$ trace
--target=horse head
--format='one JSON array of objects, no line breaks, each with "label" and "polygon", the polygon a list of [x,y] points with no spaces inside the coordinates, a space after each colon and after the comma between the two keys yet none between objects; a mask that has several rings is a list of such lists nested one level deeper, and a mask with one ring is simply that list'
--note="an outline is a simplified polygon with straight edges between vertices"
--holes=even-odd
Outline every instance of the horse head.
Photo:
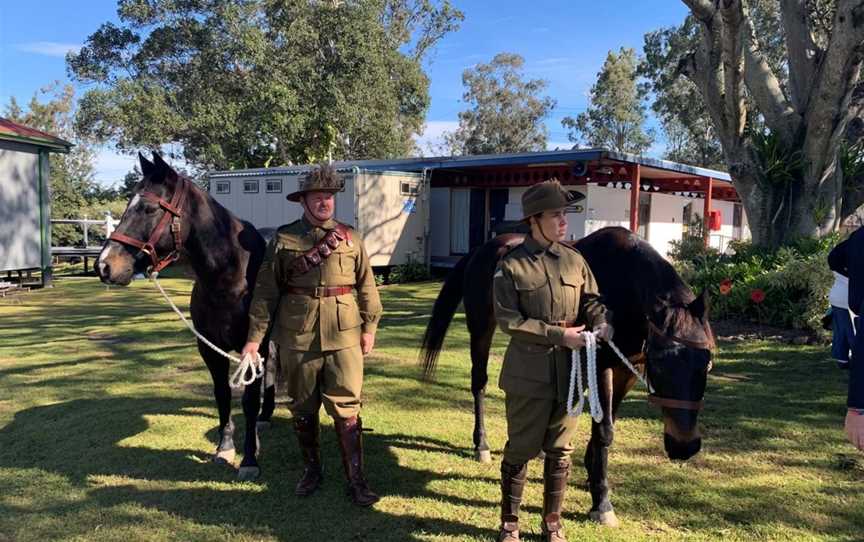
[{"label": "horse head", "polygon": [[189,234],[189,227],[183,224],[184,210],[191,182],[183,178],[154,151],[152,163],[139,153],[139,158],[143,178],[135,187],[133,193],[117,227],[104,244],[96,267],[100,278],[105,284],[128,285],[134,274],[159,271],[177,259],[183,244]]},{"label": "horse head", "polygon": [[650,393],[649,400],[661,408],[664,420],[664,446],[669,459],[686,461],[701,449],[701,437],[697,424],[698,415],[701,408],[713,351],[715,346],[713,334],[707,319],[707,301],[704,292],[687,304],[659,299],[648,321],[649,331],[645,353],[647,377]]}]

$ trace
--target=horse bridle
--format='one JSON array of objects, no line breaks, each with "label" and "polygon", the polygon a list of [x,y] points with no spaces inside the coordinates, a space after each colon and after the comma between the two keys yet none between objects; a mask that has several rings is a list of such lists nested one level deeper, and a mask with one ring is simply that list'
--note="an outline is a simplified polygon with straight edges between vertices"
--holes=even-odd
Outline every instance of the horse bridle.
[{"label": "horse bridle", "polygon": [[[181,221],[184,206],[189,189],[188,182],[178,176],[178,183],[170,202],[151,192],[138,192],[140,197],[156,203],[164,210],[163,215],[151,233],[147,241],[143,242],[118,232],[112,232],[109,239],[137,248],[151,259],[152,267],[151,273],[157,273],[178,259],[182,248]],[[174,242],[174,249],[162,258],[158,257],[155,247],[169,223]]]},{"label": "horse bridle", "polygon": [[[649,390],[648,401],[656,406],[677,409],[701,411],[704,405],[704,400],[695,401],[674,399],[657,396],[651,386],[646,364],[645,378],[649,385]],[[681,344],[685,346],[698,349],[713,350],[716,344],[711,340],[701,342],[697,341],[693,341],[672,335],[667,335],[648,318],[649,336],[654,335],[659,337],[664,340]],[[642,357],[647,361],[647,357],[643,352]]]}]

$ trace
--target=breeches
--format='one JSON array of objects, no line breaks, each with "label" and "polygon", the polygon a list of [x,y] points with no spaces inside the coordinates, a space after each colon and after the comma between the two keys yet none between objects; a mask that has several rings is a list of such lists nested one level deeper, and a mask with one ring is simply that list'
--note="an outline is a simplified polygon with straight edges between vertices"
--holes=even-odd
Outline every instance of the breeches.
[{"label": "breeches", "polygon": [[566,404],[553,399],[541,399],[509,394],[505,395],[508,440],[504,450],[504,460],[511,465],[518,465],[529,461],[537,456],[542,449],[548,457],[556,459],[568,457],[573,451],[572,438],[576,430],[578,418],[567,416]]},{"label": "breeches", "polygon": [[360,409],[363,374],[363,358],[360,344],[346,349],[322,352],[310,352],[285,349],[280,349],[280,360],[284,390],[288,397],[288,407],[294,415],[310,416],[317,414],[323,402],[325,410],[331,417],[346,418],[358,415]]}]

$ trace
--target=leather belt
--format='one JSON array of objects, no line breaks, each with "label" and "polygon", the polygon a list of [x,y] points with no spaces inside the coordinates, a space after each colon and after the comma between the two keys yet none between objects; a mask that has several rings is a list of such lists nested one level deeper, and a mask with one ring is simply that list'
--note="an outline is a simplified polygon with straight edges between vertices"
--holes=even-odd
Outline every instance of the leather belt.
[{"label": "leather belt", "polygon": [[284,288],[284,292],[289,294],[302,295],[317,298],[336,296],[348,294],[354,291],[354,286],[322,286],[311,288],[293,287],[289,286]]},{"label": "leather belt", "polygon": [[569,328],[578,327],[578,325],[583,325],[581,324],[577,324],[574,320],[573,322],[569,322],[564,320],[559,320],[561,321],[552,321],[547,323],[550,325],[566,328]]}]

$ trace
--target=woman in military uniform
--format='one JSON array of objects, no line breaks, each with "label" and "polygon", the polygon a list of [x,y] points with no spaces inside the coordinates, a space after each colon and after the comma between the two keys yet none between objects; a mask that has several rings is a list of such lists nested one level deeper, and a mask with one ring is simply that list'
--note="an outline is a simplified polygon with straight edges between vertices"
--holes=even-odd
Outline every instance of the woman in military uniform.
[{"label": "woman in military uniform", "polygon": [[581,333],[586,323],[603,340],[610,338],[611,328],[605,321],[605,309],[600,300],[595,280],[586,262],[576,250],[561,243],[567,233],[565,208],[570,198],[557,181],[547,181],[528,188],[522,199],[523,219],[530,224],[531,232],[522,244],[512,250],[501,260],[494,276],[494,295],[496,319],[501,329],[510,337],[498,385],[504,391],[508,437],[501,466],[502,490],[500,541],[519,541],[518,516],[529,460],[545,452],[544,475],[544,497],[541,528],[547,541],[561,542],[565,540],[561,523],[561,513],[573,449],[571,441],[578,418],[568,416],[566,409],[571,351],[584,345]]},{"label": "woman in military uniform", "polygon": [[363,372],[363,357],[372,350],[382,308],[363,240],[357,232],[333,219],[335,208],[335,193],[342,190],[344,183],[334,168],[325,165],[315,168],[299,183],[298,190],[286,198],[303,205],[304,213],[301,219],[280,228],[269,245],[257,279],[250,310],[250,329],[243,353],[256,353],[277,308],[272,335],[279,346],[280,367],[294,421],[294,427],[305,464],[304,474],[296,486],[296,495],[309,496],[319,487],[323,476],[319,442],[319,411],[322,404],[335,423],[350,497],[355,504],[368,507],[378,501],[378,496],[369,489],[363,472],[362,425],[359,415]]}]

